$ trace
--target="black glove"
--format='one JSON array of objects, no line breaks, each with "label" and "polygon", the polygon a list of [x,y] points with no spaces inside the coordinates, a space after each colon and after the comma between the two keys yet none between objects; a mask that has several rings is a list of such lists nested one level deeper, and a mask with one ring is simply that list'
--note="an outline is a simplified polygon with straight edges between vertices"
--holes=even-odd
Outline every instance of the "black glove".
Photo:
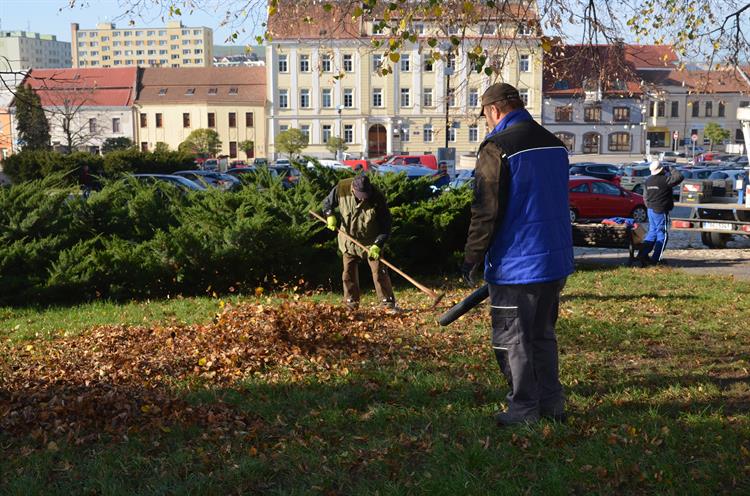
[{"label": "black glove", "polygon": [[478,282],[475,275],[478,268],[479,264],[471,262],[465,261],[462,265],[461,269],[463,281],[469,286],[476,286],[477,282]]}]

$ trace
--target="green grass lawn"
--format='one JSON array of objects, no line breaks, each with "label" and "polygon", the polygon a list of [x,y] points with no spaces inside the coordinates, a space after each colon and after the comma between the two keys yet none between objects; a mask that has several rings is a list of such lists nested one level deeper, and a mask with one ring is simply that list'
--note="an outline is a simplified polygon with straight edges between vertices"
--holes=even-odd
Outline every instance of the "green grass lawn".
[{"label": "green grass lawn", "polygon": [[[427,310],[428,299],[410,288],[397,293],[402,306],[413,311],[390,339],[409,350],[362,359],[342,373],[311,366],[309,373],[286,373],[283,364],[255,373],[236,383],[175,382],[173,391],[197,411],[221,403],[222,422],[175,422],[160,428],[132,428],[125,433],[104,431],[77,444],[74,437],[34,433],[22,436],[0,432],[0,495],[58,494],[127,495],[268,494],[510,494],[750,494],[750,285],[724,278],[696,277],[666,269],[623,269],[579,270],[565,288],[558,329],[562,375],[571,416],[567,425],[546,423],[499,430],[491,420],[507,392],[490,349],[487,310],[473,312],[446,329],[433,324],[440,311]],[[218,298],[189,298],[123,305],[98,303],[65,309],[0,311],[0,360],[22,347],[44,347],[44,341],[63,332],[86,336],[90,327],[109,324],[185,326],[212,322],[223,307]],[[236,296],[231,303],[294,304],[292,296],[270,300]],[[469,290],[452,287],[444,305],[461,298]],[[322,294],[308,298],[335,304],[341,296]],[[0,386],[0,416],[5,397]]]}]

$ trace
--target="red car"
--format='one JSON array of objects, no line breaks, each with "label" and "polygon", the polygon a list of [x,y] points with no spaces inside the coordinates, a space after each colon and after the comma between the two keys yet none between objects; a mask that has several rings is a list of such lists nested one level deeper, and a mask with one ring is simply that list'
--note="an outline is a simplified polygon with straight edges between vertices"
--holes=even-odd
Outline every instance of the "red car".
[{"label": "red car", "polygon": [[581,219],[600,219],[612,217],[624,217],[633,218],[637,223],[647,222],[647,210],[642,196],[624,189],[607,180],[584,176],[576,176],[569,179],[569,198],[571,223]]}]

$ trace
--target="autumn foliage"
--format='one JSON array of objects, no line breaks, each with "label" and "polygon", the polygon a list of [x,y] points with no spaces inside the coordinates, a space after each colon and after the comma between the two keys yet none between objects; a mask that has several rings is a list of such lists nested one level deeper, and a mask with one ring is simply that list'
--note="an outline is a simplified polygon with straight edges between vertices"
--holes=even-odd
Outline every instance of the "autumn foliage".
[{"label": "autumn foliage", "polygon": [[[302,379],[310,373],[318,377],[344,376],[367,362],[384,364],[398,359],[415,358],[424,350],[418,332],[422,318],[418,315],[385,315],[377,310],[365,310],[355,314],[338,307],[306,301],[291,301],[278,305],[248,302],[235,307],[227,305],[208,325],[124,326],[102,326],[80,336],[12,345],[5,350],[7,357],[0,369],[0,430],[17,435],[29,435],[44,446],[61,436],[76,444],[152,429],[164,430],[175,424],[208,426],[229,431],[248,430],[258,419],[235,412],[220,401],[210,405],[190,406],[174,385],[179,383],[200,388],[232,387],[248,377],[262,377],[264,381],[289,380],[290,375]],[[405,329],[415,329],[414,338],[403,338]]]}]

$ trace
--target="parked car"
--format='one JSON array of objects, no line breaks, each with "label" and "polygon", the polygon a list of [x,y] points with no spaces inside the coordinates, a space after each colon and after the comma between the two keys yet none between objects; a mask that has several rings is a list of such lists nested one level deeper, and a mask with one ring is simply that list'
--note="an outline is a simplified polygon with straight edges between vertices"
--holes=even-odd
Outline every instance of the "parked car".
[{"label": "parked car", "polygon": [[419,165],[435,170],[438,170],[437,158],[433,155],[395,155],[382,165],[400,166]]},{"label": "parked car", "polygon": [[219,170],[219,160],[215,158],[210,158],[202,161],[200,164],[201,169],[211,171]]},{"label": "parked car", "polygon": [[183,171],[175,172],[174,174],[188,179],[199,184],[225,190],[231,190],[239,188],[241,184],[240,180],[234,176],[229,174],[211,171],[195,170]]},{"label": "parked car", "polygon": [[571,164],[569,171],[569,176],[580,175],[584,175],[604,179],[612,182],[618,185],[620,184],[620,177],[623,172],[618,166],[610,164],[604,164],[588,163],[584,165],[578,164]]},{"label": "parked car", "polygon": [[419,165],[408,165],[406,166],[385,164],[377,167],[377,174],[404,173],[408,179],[415,179],[427,176],[432,176],[435,182],[434,185],[436,188],[440,188],[444,186],[448,186],[450,182],[450,178],[447,174]]},{"label": "parked car", "polygon": [[680,158],[685,158],[685,153],[683,152],[671,151],[661,152],[661,160],[669,162],[676,162]]},{"label": "parked car", "polygon": [[395,156],[393,154],[389,154],[382,157],[372,158],[372,163],[376,165],[381,165],[387,162]]},{"label": "parked car", "polygon": [[721,162],[720,166],[737,167],[748,167],[748,159],[747,155],[740,155],[736,156],[733,156]]},{"label": "parked car", "polygon": [[169,184],[184,191],[204,191],[208,188],[204,186],[188,179],[177,175],[159,174],[134,174],[132,177],[136,178],[139,182],[143,182],[149,184],[153,184],[162,183]]},{"label": "parked car", "polygon": [[344,160],[343,163],[347,166],[351,168],[356,171],[369,171],[375,165],[374,162],[364,159],[354,159],[350,160]]},{"label": "parked car", "polygon": [[600,219],[612,217],[631,217],[637,222],[647,222],[647,210],[642,196],[624,189],[604,179],[585,176],[574,176],[569,179],[569,205],[571,223],[581,219]]},{"label": "parked car", "polygon": [[[316,161],[320,166],[333,169],[344,170],[349,170],[350,167],[341,162],[336,160],[324,159],[320,159]],[[315,168],[315,162],[311,160],[307,162],[307,168]]]},{"label": "parked car", "polygon": [[290,188],[295,186],[298,182],[301,176],[301,172],[297,169],[288,164],[288,166],[282,165],[275,165],[268,168],[277,176],[282,178],[282,185],[286,188]]},{"label": "parked car", "polygon": [[471,185],[473,182],[475,174],[475,169],[464,169],[459,171],[457,176],[452,180],[450,181],[449,186],[451,188],[457,188],[461,187],[465,185]]},{"label": "parked car", "polygon": [[278,159],[271,165],[278,166],[291,166],[291,163],[289,159]]},{"label": "parked car", "polygon": [[640,165],[631,165],[624,168],[622,177],[620,179],[620,186],[625,189],[640,194],[644,193],[643,184],[650,175],[649,164],[644,165],[638,164]]},{"label": "parked car", "polygon": [[268,159],[264,158],[254,158],[252,164],[253,166],[258,167],[267,166],[270,164],[269,163]]},{"label": "parked car", "polygon": [[234,168],[247,167],[248,165],[246,161],[241,159],[237,160],[234,160],[230,162],[230,168]]}]

